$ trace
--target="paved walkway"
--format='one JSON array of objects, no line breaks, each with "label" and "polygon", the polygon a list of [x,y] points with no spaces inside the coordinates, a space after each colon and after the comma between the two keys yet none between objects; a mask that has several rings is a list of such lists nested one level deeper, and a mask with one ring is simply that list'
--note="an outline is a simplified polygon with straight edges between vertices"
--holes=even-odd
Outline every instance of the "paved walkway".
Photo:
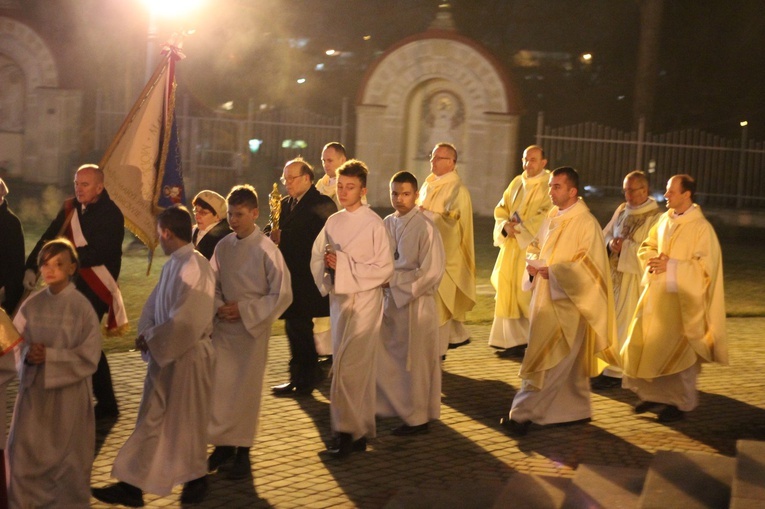
[{"label": "paved walkway", "polygon": [[[534,427],[520,440],[508,437],[496,423],[506,411],[519,384],[517,361],[497,358],[486,344],[489,326],[473,326],[473,343],[450,352],[444,364],[442,418],[431,426],[431,434],[404,438],[391,436],[390,431],[400,423],[395,419],[378,420],[378,438],[371,440],[368,451],[338,462],[324,464],[317,455],[329,433],[328,382],[307,399],[275,398],[268,394],[264,396],[260,428],[252,452],[253,478],[245,481],[229,481],[212,476],[209,498],[198,507],[252,508],[257,507],[297,508],[354,507],[487,507],[512,472],[536,473],[569,478],[580,463],[646,468],[657,449],[704,451],[733,456],[737,438],[765,439],[765,344],[762,340],[765,318],[729,318],[731,366],[705,365],[700,380],[700,406],[684,421],[667,426],[657,423],[651,414],[636,416],[631,412],[632,395],[618,388],[593,396],[594,418],[590,424],[561,427]],[[143,384],[144,366],[136,352],[109,355],[123,414],[105,439],[94,464],[91,484],[99,487],[111,482],[110,471],[115,455],[132,430]],[[288,355],[286,337],[272,337],[265,388],[285,380]],[[179,488],[171,496],[163,498],[146,495],[147,507],[178,507]],[[94,501],[92,507],[107,507]]]}]

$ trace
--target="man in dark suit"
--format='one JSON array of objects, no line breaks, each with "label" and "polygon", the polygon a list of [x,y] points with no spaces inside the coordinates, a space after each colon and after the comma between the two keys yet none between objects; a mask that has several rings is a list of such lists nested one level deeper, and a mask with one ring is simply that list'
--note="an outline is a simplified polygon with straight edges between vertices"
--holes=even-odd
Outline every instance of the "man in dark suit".
[{"label": "man in dark suit", "polygon": [[[75,174],[74,181],[75,198],[67,199],[56,217],[44,233],[27,259],[23,285],[29,290],[35,289],[38,274],[37,256],[45,242],[63,235],[76,245],[81,267],[74,279],[75,286],[90,301],[100,321],[108,311],[107,328],[123,327],[127,320],[119,324],[119,314],[115,317],[116,304],[107,302],[110,296],[109,289],[115,287],[121,269],[122,245],[124,234],[124,217],[117,205],[113,202],[105,188],[103,171],[97,165],[87,164],[79,167]],[[110,370],[106,357],[102,351],[98,367],[92,378],[94,395],[97,400],[95,414],[97,419],[115,419],[119,412],[113,388]],[[95,277],[86,271],[104,266],[112,280],[113,286],[105,286],[101,276]]]},{"label": "man in dark suit", "polygon": [[289,365],[290,381],[271,388],[276,396],[309,395],[322,378],[313,336],[313,317],[329,316],[329,303],[327,297],[322,297],[315,284],[310,269],[311,252],[313,244],[329,216],[338,210],[331,198],[321,194],[313,184],[314,178],[313,168],[301,157],[286,163],[281,181],[286,187],[288,196],[282,200],[279,229],[271,229],[270,238],[279,246],[291,275],[293,302],[281,318],[285,319],[285,328],[291,351],[291,359]]}]

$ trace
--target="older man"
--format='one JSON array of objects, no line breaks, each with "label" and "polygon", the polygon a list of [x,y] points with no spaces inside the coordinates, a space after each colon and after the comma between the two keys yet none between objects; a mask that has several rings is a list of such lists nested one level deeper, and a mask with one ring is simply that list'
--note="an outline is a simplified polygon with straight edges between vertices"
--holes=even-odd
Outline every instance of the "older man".
[{"label": "older man", "polygon": [[286,187],[288,195],[281,202],[282,212],[279,229],[273,229],[270,234],[271,240],[278,244],[290,273],[293,297],[292,303],[282,316],[285,321],[285,331],[290,344],[291,358],[289,363],[290,381],[271,388],[274,394],[280,396],[299,394],[310,395],[323,376],[318,365],[318,355],[314,342],[313,317],[329,317],[329,300],[327,296],[322,296],[314,283],[310,266],[312,246],[329,216],[338,210],[331,198],[320,193],[313,184],[314,176],[313,168],[301,157],[286,162],[283,172],[282,182]]},{"label": "older man", "polygon": [[[74,181],[75,198],[66,200],[57,216],[44,233],[27,259],[23,285],[28,289],[33,289],[37,279],[37,256],[44,243],[59,236],[65,236],[75,244],[80,261],[80,268],[74,280],[77,289],[87,297],[100,320],[108,311],[107,329],[118,329],[127,324],[122,298],[116,283],[120,272],[124,231],[124,217],[117,205],[113,202],[105,188],[103,171],[97,165],[87,164],[79,167],[75,174]],[[119,413],[112,385],[110,370],[105,356],[102,351],[97,371],[93,376],[93,391],[98,402],[95,409],[96,419],[116,418]]]},{"label": "older man", "polygon": [[523,173],[512,180],[495,209],[494,245],[500,249],[491,277],[491,282],[496,291],[495,314],[489,337],[489,345],[501,349],[497,354],[502,357],[522,356],[528,342],[528,321],[531,293],[522,289],[526,249],[538,231],[551,206],[547,191],[550,172],[545,169],[547,160],[541,147],[533,145],[525,149],[522,157]]},{"label": "older man", "polygon": [[433,220],[441,235],[446,253],[446,262],[445,273],[438,288],[437,299],[439,314],[439,329],[440,351],[442,355],[446,354],[448,348],[454,348],[469,343],[470,334],[464,326],[467,312],[474,307],[476,300],[475,280],[476,276],[473,229],[472,204],[468,189],[463,185],[460,177],[456,170],[457,150],[453,145],[446,143],[439,143],[434,148],[430,158],[431,172],[421,189],[417,204],[428,213],[428,217]]},{"label": "older man", "polygon": [[591,418],[589,377],[597,372],[596,355],[606,351],[615,336],[615,318],[608,260],[601,228],[598,222],[578,195],[578,173],[571,167],[561,167],[553,171],[549,184],[549,195],[554,206],[528,250],[532,257],[527,266],[528,276],[533,277],[529,325],[529,343],[520,371],[523,386],[514,397],[509,415],[500,421],[513,434],[525,434],[531,423],[548,424],[580,421]]},{"label": "older man", "polygon": [[698,405],[696,381],[703,362],[718,362],[724,364],[728,363],[721,250],[715,231],[693,199],[697,183],[690,175],[680,174],[669,179],[665,196],[669,210],[661,216],[639,249],[638,256],[645,269],[644,280],[645,288],[640,298],[622,355],[624,374],[623,386],[634,391],[642,401],[635,407],[636,414],[659,409],[659,422],[672,422],[682,419],[685,412],[692,410]]},{"label": "older man", "polygon": [[[623,181],[623,190],[626,201],[617,208],[611,220],[603,231],[608,250],[616,311],[618,348],[624,345],[632,318],[640,295],[641,287],[642,268],[638,256],[638,249],[661,214],[657,203],[650,195],[649,179],[642,171],[636,170],[628,174]],[[591,381],[592,390],[600,390],[621,386],[622,372],[620,366],[608,366],[602,374]]]}]

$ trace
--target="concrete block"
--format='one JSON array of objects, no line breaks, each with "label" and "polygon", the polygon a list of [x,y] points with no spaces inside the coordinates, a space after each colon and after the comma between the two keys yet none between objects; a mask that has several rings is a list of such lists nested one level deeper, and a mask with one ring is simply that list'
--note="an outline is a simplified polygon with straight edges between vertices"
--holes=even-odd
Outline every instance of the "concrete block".
[{"label": "concrete block", "polygon": [[719,455],[697,452],[688,452],[658,451],[649,468],[638,506],[642,509],[661,509],[672,508],[695,509],[728,509],[732,484],[736,459]]},{"label": "concrete block", "polygon": [[494,503],[493,509],[511,509],[515,508],[534,509],[559,509],[565,499],[566,490],[571,483],[571,479],[566,478],[542,476],[531,474],[515,473],[510,477]]},{"label": "concrete block", "polygon": [[765,507],[765,442],[761,441],[747,440],[738,440],[737,445],[736,470],[732,486],[732,497],[745,499],[760,500],[761,507]]},{"label": "concrete block", "polygon": [[633,468],[583,464],[578,467],[566,494],[562,509],[579,509],[583,508],[592,509],[633,509],[637,507],[646,476],[646,470]]}]

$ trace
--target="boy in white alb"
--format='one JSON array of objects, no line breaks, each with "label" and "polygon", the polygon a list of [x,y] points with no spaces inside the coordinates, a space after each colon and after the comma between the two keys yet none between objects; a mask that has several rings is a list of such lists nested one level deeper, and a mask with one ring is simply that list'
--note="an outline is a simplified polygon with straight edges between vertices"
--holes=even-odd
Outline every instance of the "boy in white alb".
[{"label": "boy in white alb", "polygon": [[156,219],[160,246],[168,259],[162,268],[158,283],[145,303],[139,322],[136,347],[148,363],[142,397],[134,430],[116,457],[111,475],[120,481],[107,487],[92,489],[93,496],[100,501],[136,507],[143,507],[143,491],[165,496],[170,494],[175,485],[184,483],[180,499],[181,505],[201,502],[207,494],[207,445],[206,428],[209,418],[214,351],[211,341],[214,295],[214,276],[208,260],[193,247],[191,215],[185,207],[179,205],[163,210]]},{"label": "boy in white alb", "polygon": [[[283,257],[277,246],[259,230],[255,222],[259,214],[257,194],[252,186],[240,185],[233,188],[228,196],[228,221],[233,232],[217,243],[211,264],[216,275],[215,307],[217,316],[213,333],[213,342],[216,351],[211,418],[208,429],[210,442],[216,446],[208,461],[208,469],[212,472],[223,466],[229,479],[247,478],[252,473],[249,453],[257,428],[270,334],[272,324],[292,303],[292,295],[290,274]],[[233,457],[233,464],[225,463]]]},{"label": "boy in white alb", "polygon": [[384,310],[381,347],[378,353],[377,374],[377,414],[381,416],[399,416],[405,423],[393,430],[393,435],[404,436],[428,432],[428,421],[440,418],[441,370],[438,328],[439,320],[435,294],[444,271],[445,255],[439,232],[433,223],[414,205],[418,195],[417,179],[410,172],[397,172],[390,181],[391,203],[397,212],[386,217],[384,222],[393,241],[395,272],[389,283],[384,284]]},{"label": "boy in white alb", "polygon": [[351,159],[338,169],[337,194],[344,209],[330,217],[313,245],[311,267],[315,282],[323,295],[330,294],[330,313],[333,344],[333,375],[330,392],[331,423],[334,439],[322,456],[342,458],[354,451],[366,450],[366,438],[375,436],[376,353],[383,311],[382,285],[393,275],[393,261],[390,239],[381,218],[368,207],[362,205],[362,197],[366,195],[366,181],[368,170],[363,162]]}]

